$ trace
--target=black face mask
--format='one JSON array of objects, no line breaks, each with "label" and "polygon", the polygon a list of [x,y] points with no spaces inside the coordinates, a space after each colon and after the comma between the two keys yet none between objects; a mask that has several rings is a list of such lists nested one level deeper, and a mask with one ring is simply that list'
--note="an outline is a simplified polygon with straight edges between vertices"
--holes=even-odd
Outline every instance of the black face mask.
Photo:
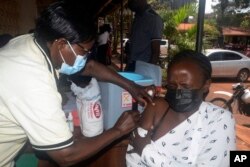
[{"label": "black face mask", "polygon": [[203,98],[203,92],[199,89],[190,89],[192,90],[186,89],[167,89],[167,92],[165,96],[165,100],[169,103],[169,105],[174,111],[179,112],[192,112],[197,110],[202,102]]}]

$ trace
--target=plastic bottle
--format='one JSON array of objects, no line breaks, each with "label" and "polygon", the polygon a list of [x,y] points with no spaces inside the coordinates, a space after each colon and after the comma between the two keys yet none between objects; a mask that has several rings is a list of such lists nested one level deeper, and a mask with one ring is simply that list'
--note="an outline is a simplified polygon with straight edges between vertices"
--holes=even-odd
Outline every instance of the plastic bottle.
[{"label": "plastic bottle", "polygon": [[70,111],[67,118],[67,122],[70,130],[72,133],[74,130],[73,117],[72,113]]},{"label": "plastic bottle", "polygon": [[74,93],[76,96],[77,111],[80,119],[80,125],[82,134],[87,137],[93,137],[98,135],[102,133],[104,128],[103,127],[103,113],[102,106],[100,102],[101,97],[100,93],[100,89],[97,80],[93,77],[90,82],[87,86],[83,88],[73,83],[71,85],[71,89]]}]

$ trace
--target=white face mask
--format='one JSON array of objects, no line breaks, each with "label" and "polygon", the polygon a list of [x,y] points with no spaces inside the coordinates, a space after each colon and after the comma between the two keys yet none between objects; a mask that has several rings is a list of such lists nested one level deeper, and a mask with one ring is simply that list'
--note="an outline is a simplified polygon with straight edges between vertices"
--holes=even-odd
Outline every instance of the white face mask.
[{"label": "white face mask", "polygon": [[85,67],[87,59],[87,54],[83,55],[76,55],[76,54],[70,43],[67,41],[68,44],[74,54],[76,58],[74,63],[73,66],[71,66],[66,63],[60,50],[59,49],[59,53],[63,61],[63,62],[59,71],[59,72],[64,74],[71,75],[76,73],[83,69]]}]

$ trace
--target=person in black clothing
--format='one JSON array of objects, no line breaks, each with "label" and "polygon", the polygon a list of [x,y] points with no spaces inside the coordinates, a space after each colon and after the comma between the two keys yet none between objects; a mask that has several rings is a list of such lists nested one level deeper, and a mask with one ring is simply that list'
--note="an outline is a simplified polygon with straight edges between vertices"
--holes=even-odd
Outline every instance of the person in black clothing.
[{"label": "person in black clothing", "polygon": [[97,43],[98,41],[97,56],[96,54],[97,61],[105,65],[110,65],[111,63],[110,46],[110,42],[109,35],[110,37],[111,28],[109,24],[104,24],[104,25],[100,27],[100,30]]}]

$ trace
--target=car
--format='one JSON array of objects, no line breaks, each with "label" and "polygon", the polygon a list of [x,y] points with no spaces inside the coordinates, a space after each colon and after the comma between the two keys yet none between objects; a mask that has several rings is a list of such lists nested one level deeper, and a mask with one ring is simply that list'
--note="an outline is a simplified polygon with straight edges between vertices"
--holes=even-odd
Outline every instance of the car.
[{"label": "car", "polygon": [[[161,39],[160,44],[160,51],[161,55],[167,55],[168,47],[168,40],[166,39]],[[122,41],[123,47],[125,47],[127,42],[130,40],[127,38],[123,38]]]},{"label": "car", "polygon": [[249,58],[241,53],[235,51],[222,49],[207,49],[204,54],[208,57],[212,65],[212,77],[215,78],[234,78],[238,80],[236,81],[242,82],[247,81],[250,74],[250,58]]},{"label": "car", "polygon": [[160,56],[167,56],[168,50],[168,40],[166,39],[162,39],[160,42]]},{"label": "car", "polygon": [[[160,44],[160,57],[163,58],[167,57],[168,49],[168,40],[166,39],[161,39]],[[125,49],[127,42],[129,42],[129,39],[127,38],[123,38],[122,41],[123,48]],[[118,50],[120,50],[119,46],[121,45],[118,45]]]}]

